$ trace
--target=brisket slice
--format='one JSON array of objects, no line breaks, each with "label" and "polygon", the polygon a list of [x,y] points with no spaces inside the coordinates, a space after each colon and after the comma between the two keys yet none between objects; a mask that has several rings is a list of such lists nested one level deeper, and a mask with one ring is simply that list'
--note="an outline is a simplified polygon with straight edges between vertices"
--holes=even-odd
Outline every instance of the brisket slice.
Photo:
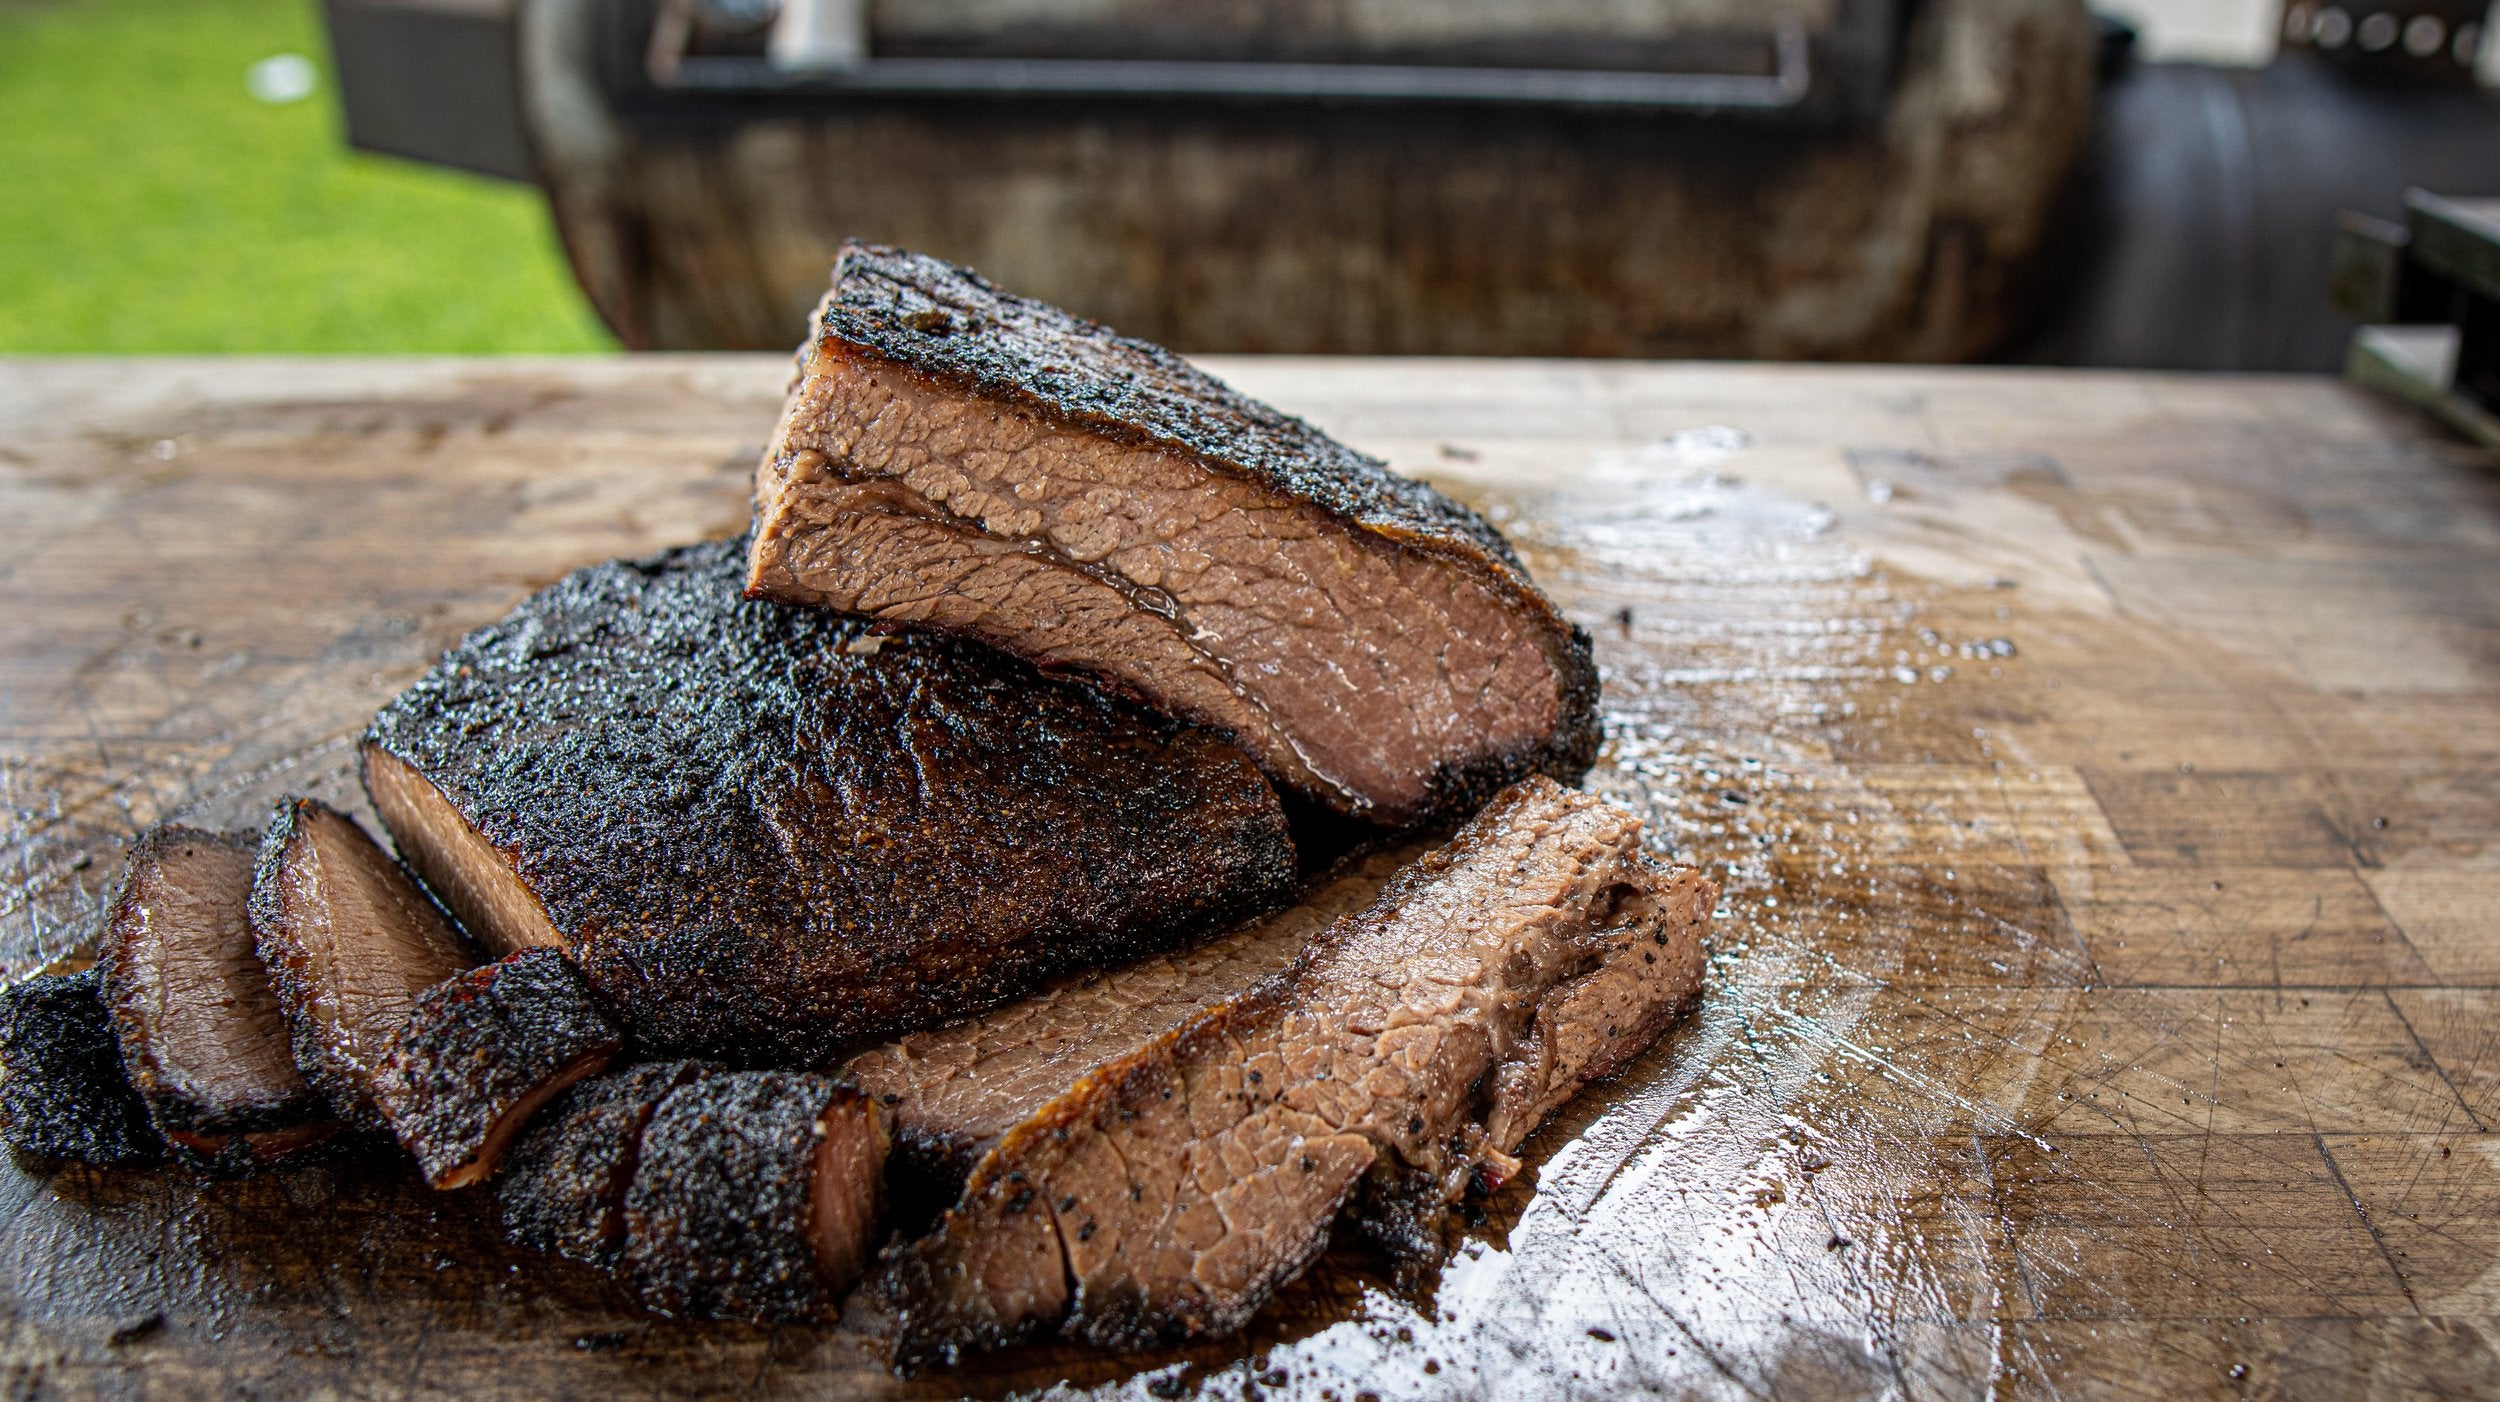
[{"label": "brisket slice", "polygon": [[821,1064],[849,1044],[979,1012],[1067,971],[1156,952],[1285,899],[1296,871],[1281,800],[1232,746],[969,642],[936,635],[872,636],[861,621],[741,598],[742,539],[577,572],[470,637],[376,719],[365,744],[365,783],[402,851],[475,936],[498,951],[560,944],[626,1032],[661,1054],[701,1052],[748,1064]]},{"label": "brisket slice", "polygon": [[144,1103],[127,1078],[111,1015],[104,999],[101,970],[90,968],[71,973],[39,974],[0,990],[0,1121],[0,1141],[17,1151],[43,1158],[127,1168],[156,1163],[165,1148]]},{"label": "brisket slice", "polygon": [[1402,866],[1425,848],[1412,843],[1353,859],[1314,886],[1302,902],[1194,947],[1077,978],[979,1017],[860,1052],[840,1072],[885,1107],[896,1148],[888,1175],[900,1198],[951,1203],[976,1162],[999,1139],[1095,1066],[1131,1052],[1282,970],[1338,917],[1364,907]]},{"label": "brisket slice", "polygon": [[884,1283],[899,1312],[897,1356],[908,1365],[1047,1334],[1118,1348],[1233,1331],[1320,1252],[1342,1208],[1398,1246],[1456,1202],[1472,1177],[1501,1178],[1532,1121],[1653,1038],[1699,990],[1702,933],[1716,897],[1711,883],[1690,870],[1660,870],[1639,853],[1639,821],[1596,799],[1535,778],[1505,792],[1443,849],[1409,866],[1362,912],[1339,921],[1289,970],[1133,1054],[1092,1071],[997,1143],[936,1231],[891,1253]]},{"label": "brisket slice", "polygon": [[663,1099],[679,1087],[726,1070],[713,1062],[673,1061],[642,1064],[585,1079],[561,1092],[530,1122],[504,1156],[504,1169],[497,1181],[497,1198],[506,1237],[518,1245],[608,1269],[617,1265],[624,1238],[623,1201],[635,1171],[643,1129]]},{"label": "brisket slice", "polygon": [[879,1109],[856,1089],[817,1074],[769,1071],[728,1074],[694,1081],[668,1094],[646,1125],[626,1201],[622,1275],[648,1309],[672,1317],[788,1321],[823,1318],[864,1271],[873,1244],[888,1132]]},{"label": "brisket slice", "polygon": [[970,271],[920,254],[846,243],[801,355],[800,375],[757,479],[758,518],[748,588],[756,596],[970,633],[1054,669],[1075,670],[1233,737],[1279,782],[1340,811],[1395,826],[1467,811],[1507,781],[1535,771],[1576,780],[1595,756],[1597,682],[1588,639],[1539,592],[1501,536],[1472,511],[1203,374],[1172,353],[996,288]]},{"label": "brisket slice", "polygon": [[129,1078],[167,1142],[184,1158],[202,1167],[246,1173],[328,1139],[339,1126],[328,1105],[310,1086],[291,1058],[288,1027],[255,946],[248,910],[258,836],[165,825],[146,832],[133,846],[122,885],[111,906],[97,961]]},{"label": "brisket slice", "polygon": [[351,819],[315,799],[282,800],[258,852],[249,910],[258,951],[285,1017],[296,1064],[339,1112],[365,1128],[389,1128],[374,1093],[374,1079],[422,992],[476,963],[444,916],[404,870]]},{"label": "brisket slice", "polygon": [[433,1188],[455,1190],[492,1176],[507,1144],[550,1098],[581,1079],[603,1070],[621,1049],[622,1040],[559,950],[534,948],[453,976],[421,993],[374,1079],[375,1100]]}]

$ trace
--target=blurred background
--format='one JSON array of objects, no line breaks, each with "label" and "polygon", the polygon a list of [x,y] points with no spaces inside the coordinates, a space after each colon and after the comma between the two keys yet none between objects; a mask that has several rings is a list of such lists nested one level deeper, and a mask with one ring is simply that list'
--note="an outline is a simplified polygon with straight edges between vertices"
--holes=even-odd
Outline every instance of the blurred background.
[{"label": "blurred background", "polygon": [[0,352],[579,352],[623,348],[785,348],[796,341],[838,239],[854,233],[969,261],[1003,283],[1187,350],[1983,361],[2212,369],[2338,369],[2354,326],[2325,296],[2341,211],[2402,222],[2407,188],[2500,196],[2500,34],[2481,0],[1477,0],[138,0],[0,0]]}]

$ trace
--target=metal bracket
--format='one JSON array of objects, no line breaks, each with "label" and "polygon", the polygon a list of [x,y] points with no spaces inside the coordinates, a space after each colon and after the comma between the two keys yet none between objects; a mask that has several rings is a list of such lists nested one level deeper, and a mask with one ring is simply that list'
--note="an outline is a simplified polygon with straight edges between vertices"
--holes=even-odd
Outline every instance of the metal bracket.
[{"label": "metal bracket", "polygon": [[781,46],[781,29],[795,13],[856,8],[858,0],[794,0],[775,29],[772,57],[665,54],[654,44],[652,77],[661,87],[688,93],[842,97],[1065,98],[1376,104],[1469,104],[1624,110],[1717,110],[1782,111],[1802,105],[1811,89],[1810,44],[1802,26],[1785,25],[1768,37],[1770,73],[1666,72],[1342,63],[921,57],[852,58],[838,42],[814,51],[799,43]]}]

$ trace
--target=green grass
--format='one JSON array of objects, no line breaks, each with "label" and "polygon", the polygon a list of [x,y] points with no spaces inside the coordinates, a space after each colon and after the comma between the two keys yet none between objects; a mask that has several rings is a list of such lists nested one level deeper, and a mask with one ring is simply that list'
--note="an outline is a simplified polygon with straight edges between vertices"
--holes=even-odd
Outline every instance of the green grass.
[{"label": "green grass", "polygon": [[[325,39],[311,0],[0,0],[0,353],[257,353],[582,352],[614,347],[574,284],[536,190],[349,151],[342,140]],[[309,56],[322,70],[322,87],[303,102],[264,105],[246,92],[245,72],[254,61],[286,51]]]}]

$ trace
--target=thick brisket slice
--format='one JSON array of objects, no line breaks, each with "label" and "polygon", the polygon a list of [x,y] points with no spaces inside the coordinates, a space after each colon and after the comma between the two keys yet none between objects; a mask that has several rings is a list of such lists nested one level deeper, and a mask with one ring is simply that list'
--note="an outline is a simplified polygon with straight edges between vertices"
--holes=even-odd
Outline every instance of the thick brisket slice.
[{"label": "thick brisket slice", "polygon": [[35,975],[0,991],[0,1141],[25,1154],[112,1167],[138,1167],[159,1161],[165,1149],[145,1105],[126,1077],[120,1048],[105,1000],[101,971],[91,968],[72,973]]},{"label": "thick brisket slice", "polygon": [[982,1011],[1066,971],[1154,952],[1273,904],[1290,892],[1296,862],[1279,798],[1233,747],[972,643],[934,635],[874,636],[858,621],[741,598],[744,542],[727,541],[577,572],[469,639],[376,719],[365,746],[366,785],[406,855],[476,936],[500,951],[561,943],[626,1031],[659,1051],[699,1051],[749,1063],[819,1064],[852,1043]]},{"label": "thick brisket slice", "polygon": [[697,1080],[669,1094],[644,1128],[637,1165],[626,1197],[623,1275],[648,1308],[675,1317],[786,1321],[824,1316],[864,1271],[872,1244],[888,1137],[882,1115],[858,1090],[821,1075],[750,1071]]},{"label": "thick brisket slice", "polygon": [[168,1143],[194,1164],[231,1172],[249,1172],[328,1139],[339,1126],[327,1103],[309,1086],[290,1055],[288,1028],[256,950],[248,910],[258,836],[167,825],[150,830],[135,843],[103,936],[98,963],[128,1074]]},{"label": "thick brisket slice", "polygon": [[997,1139],[1062,1092],[1086,1070],[1139,1048],[1280,971],[1338,917],[1364,907],[1421,846],[1408,845],[1358,858],[1317,885],[1301,903],[1194,947],[1072,980],[971,1020],[864,1051],[845,1064],[841,1072],[881,1103],[892,1123],[896,1152],[890,1175],[916,1196],[937,1189],[950,1202],[973,1166]]},{"label": "thick brisket slice", "polygon": [[972,633],[1050,667],[1078,670],[1236,738],[1277,780],[1343,811],[1395,825],[1465,811],[1507,781],[1533,771],[1576,779],[1595,755],[1597,682],[1587,637],[1557,614],[1492,527],[1463,507],[1204,375],[1173,354],[996,288],[966,269],[900,250],[846,244],[816,316],[795,387],[757,480],[758,520],[748,588],[758,596]]},{"label": "thick brisket slice", "polygon": [[375,1099],[399,1139],[435,1189],[458,1189],[493,1175],[505,1147],[546,1101],[574,1083],[607,1067],[623,1043],[560,951],[532,948],[447,979],[418,995],[409,1018],[375,1075]]},{"label": "thick brisket slice", "polygon": [[640,1139],[651,1115],[670,1092],[697,1079],[726,1071],[714,1062],[674,1061],[643,1064],[589,1078],[563,1091],[534,1118],[506,1154],[496,1190],[505,1233],[515,1244],[605,1268],[614,1268],[624,1241],[623,1201],[638,1161]]},{"label": "thick brisket slice", "polygon": [[448,922],[408,875],[355,821],[314,799],[282,800],[260,847],[249,905],[256,943],[288,1025],[295,1062],[337,1110],[369,1128],[388,1128],[373,1094],[373,1079],[423,991],[475,964]]},{"label": "thick brisket slice", "polygon": [[1501,1177],[1529,1122],[1656,1031],[1698,991],[1700,939],[1716,890],[1695,872],[1660,870],[1639,853],[1639,821],[1600,801],[1536,778],[1501,795],[1447,847],[1411,865],[1365,910],[1335,924],[1293,968],[1128,1057],[1101,1066],[998,1142],[936,1232],[893,1253],[886,1283],[900,1310],[898,1355],[909,1364],[1048,1333],[1118,1348],[1237,1329],[1325,1246],[1331,1222],[1360,1190],[1359,1217],[1395,1244],[1456,1201],[1474,1172]]}]

